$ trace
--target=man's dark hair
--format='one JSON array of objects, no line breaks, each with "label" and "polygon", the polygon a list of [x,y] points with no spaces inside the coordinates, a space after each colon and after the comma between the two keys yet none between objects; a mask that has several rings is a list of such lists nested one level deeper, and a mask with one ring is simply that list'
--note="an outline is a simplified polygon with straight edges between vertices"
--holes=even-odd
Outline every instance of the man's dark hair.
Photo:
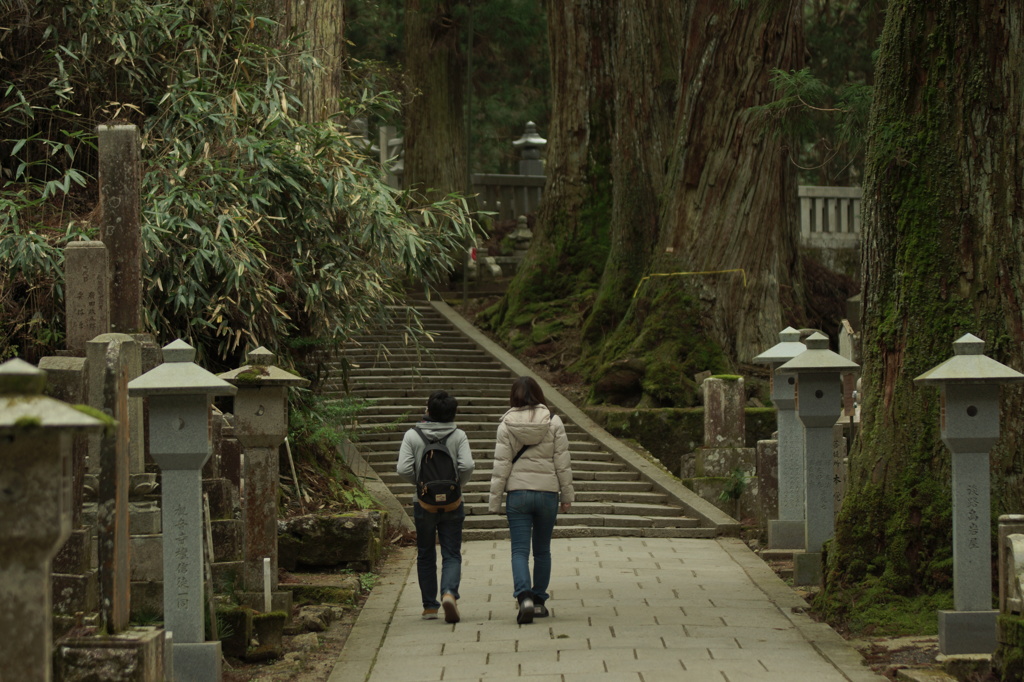
[{"label": "man's dark hair", "polygon": [[535,406],[539,404],[545,404],[545,400],[543,392],[540,386],[532,377],[526,376],[520,376],[513,383],[510,395],[510,403],[511,407],[516,407]]},{"label": "man's dark hair", "polygon": [[427,408],[428,417],[433,421],[442,422],[449,422],[454,421],[458,407],[458,403],[456,397],[449,395],[446,391],[440,390],[432,393],[428,399]]}]

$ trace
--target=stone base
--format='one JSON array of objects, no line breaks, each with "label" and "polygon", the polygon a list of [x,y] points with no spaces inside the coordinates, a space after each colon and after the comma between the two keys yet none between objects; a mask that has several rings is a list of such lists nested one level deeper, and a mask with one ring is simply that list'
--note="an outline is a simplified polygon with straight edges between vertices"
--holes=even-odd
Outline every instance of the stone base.
[{"label": "stone base", "polygon": [[173,656],[173,665],[175,680],[186,680],[190,682],[221,682],[222,676],[222,664],[221,642],[183,643],[174,642],[172,646]]},{"label": "stone base", "polygon": [[242,589],[243,585],[242,575],[244,568],[244,562],[240,561],[221,561],[216,562],[211,565],[213,577],[213,585],[215,594],[232,594],[237,590]]},{"label": "stone base", "polygon": [[[54,679],[100,679],[106,682],[165,682],[165,631],[154,627],[138,627],[113,636],[102,636],[64,640],[54,651],[55,670]],[[220,662],[218,649],[218,672]]]},{"label": "stone base", "polygon": [[132,580],[130,584],[131,601],[130,606],[130,615],[133,620],[145,622],[162,619],[163,615],[163,581],[136,581]]},{"label": "stone base", "polygon": [[768,547],[772,549],[790,549],[803,550],[805,545],[805,525],[803,521],[779,520],[768,520]]},{"label": "stone base", "polygon": [[819,552],[802,552],[800,553],[794,553],[794,572],[793,577],[795,586],[811,586],[820,585],[823,578],[822,563],[823,555]]},{"label": "stone base", "polygon": [[963,611],[939,610],[938,618],[939,649],[943,655],[972,654],[992,654],[997,648],[996,625],[998,611],[993,610],[985,611]]},{"label": "stone base", "polygon": [[[279,591],[271,591],[271,612],[282,612],[286,614],[286,618],[290,622],[291,618],[293,601],[293,596],[291,591]],[[244,592],[237,595],[239,604],[246,606],[258,613],[264,613],[264,594],[261,592]]]},{"label": "stone base", "polygon": [[97,610],[99,605],[97,572],[93,570],[83,574],[65,574],[55,573],[51,574],[52,600],[52,607],[55,614],[71,615],[78,613],[87,613]]}]

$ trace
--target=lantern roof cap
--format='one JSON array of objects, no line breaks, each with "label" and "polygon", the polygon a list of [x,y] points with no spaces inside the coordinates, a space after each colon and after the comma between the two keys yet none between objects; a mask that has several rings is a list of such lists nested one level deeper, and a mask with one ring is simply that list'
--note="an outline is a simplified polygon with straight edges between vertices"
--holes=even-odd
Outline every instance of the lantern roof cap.
[{"label": "lantern roof cap", "polygon": [[780,373],[793,373],[823,371],[834,371],[838,372],[859,370],[858,364],[830,350],[828,337],[820,332],[816,332],[805,340],[806,350],[792,359],[778,367],[776,371]]},{"label": "lantern roof cap", "polygon": [[0,364],[0,433],[17,428],[58,428],[97,430],[105,426],[102,420],[59,400],[43,395],[46,383],[46,372],[17,357]]},{"label": "lantern roof cap", "polygon": [[535,147],[547,145],[547,140],[539,136],[536,128],[536,124],[532,121],[528,121],[525,127],[523,135],[512,143],[514,148],[527,147]]},{"label": "lantern roof cap", "polygon": [[800,335],[799,331],[790,326],[779,332],[780,342],[753,358],[753,363],[766,364],[780,364],[788,361],[807,350],[805,344],[799,341]]},{"label": "lantern roof cap", "polygon": [[238,387],[255,386],[287,386],[304,387],[310,383],[308,379],[295,375],[275,366],[276,355],[265,347],[261,346],[247,354],[247,365],[223,373],[217,376]]},{"label": "lantern roof cap", "polygon": [[1024,382],[1024,375],[1019,372],[988,357],[983,354],[985,341],[971,334],[965,334],[953,343],[954,355],[950,358],[915,378],[915,382],[927,385],[958,384],[995,384]]},{"label": "lantern roof cap", "polygon": [[134,379],[128,383],[129,395],[133,397],[140,397],[156,395],[235,395],[237,388],[198,365],[194,362],[196,350],[180,338],[163,347],[163,363]]}]

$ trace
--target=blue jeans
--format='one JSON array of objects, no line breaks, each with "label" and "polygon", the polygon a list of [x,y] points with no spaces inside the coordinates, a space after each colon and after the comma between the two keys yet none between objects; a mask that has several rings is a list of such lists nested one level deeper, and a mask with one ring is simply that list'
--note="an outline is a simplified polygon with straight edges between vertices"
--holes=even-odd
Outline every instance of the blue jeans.
[{"label": "blue jeans", "polygon": [[440,589],[442,594],[450,593],[458,600],[461,577],[461,554],[462,534],[465,515],[465,504],[461,505],[454,511],[431,513],[423,509],[415,500],[412,507],[417,537],[417,574],[424,608],[437,609],[440,605],[438,598],[438,587],[435,542],[440,542],[442,561]]},{"label": "blue jeans", "polygon": [[[533,600],[542,603],[550,597],[547,591],[550,581],[552,563],[550,545],[558,510],[558,493],[546,491],[515,490],[508,492],[506,499],[506,513],[510,529],[512,570],[514,586],[514,596],[518,599],[522,593],[532,593]],[[534,558],[533,576],[531,584],[529,563],[531,544]]]}]

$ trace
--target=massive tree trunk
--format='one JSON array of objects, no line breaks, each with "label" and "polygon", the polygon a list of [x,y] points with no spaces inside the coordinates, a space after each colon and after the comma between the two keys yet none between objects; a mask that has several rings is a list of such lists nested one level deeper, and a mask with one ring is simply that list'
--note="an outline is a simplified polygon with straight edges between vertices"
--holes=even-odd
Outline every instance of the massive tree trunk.
[{"label": "massive tree trunk", "polygon": [[[556,191],[549,192],[538,221],[545,238],[537,248],[550,264],[572,263],[570,254],[587,253],[575,273],[601,269],[601,280],[583,325],[583,356],[574,367],[596,383],[595,398],[629,404],[689,405],[697,400],[692,374],[706,369],[723,370],[758,353],[773,342],[784,321],[780,288],[799,292],[796,247],[795,174],[778,142],[753,126],[747,108],[771,99],[770,70],[799,67],[802,39],[799,1],[752,5],[712,2],[678,3],[641,0],[628,3],[549,3],[555,121],[577,121],[576,127],[553,125],[548,160],[549,190],[555,190],[556,170],[567,165],[562,156],[583,154],[600,162],[590,166],[589,184],[572,175],[565,181],[578,199],[571,205]],[[551,285],[522,294],[523,279],[541,280],[529,269],[514,282],[499,328],[510,337],[529,314],[537,312],[536,301],[564,297],[566,288]],[[599,57],[604,82],[588,73],[586,83],[611,84],[611,93],[579,110],[580,87],[564,90],[557,87],[568,78],[561,68],[591,69]],[[599,42],[577,37],[583,30],[606,38]],[[595,170],[610,173],[610,182],[595,183]],[[580,217],[558,220],[560,210]],[[608,145],[608,161],[595,153]],[[799,305],[800,296],[789,294],[787,299]]]},{"label": "massive tree trunk", "polygon": [[460,42],[461,30],[454,12],[465,3],[454,0],[406,0],[404,20],[405,38],[405,69],[408,82],[417,88],[405,110],[404,159],[404,183],[406,188],[414,188],[435,199],[453,192],[466,192],[468,186],[463,98],[465,73]]},{"label": "massive tree trunk", "polygon": [[343,0],[282,0],[281,31],[283,35],[296,37],[307,52],[318,60],[323,68],[307,72],[303,64],[297,59],[293,59],[289,65],[289,70],[295,83],[296,94],[303,103],[303,118],[308,122],[325,120],[337,112],[343,78],[342,67],[344,56],[344,13],[345,5]]},{"label": "massive tree trunk", "polygon": [[[773,97],[768,82],[771,68],[787,70],[799,66],[802,38],[799,1],[742,10],[737,4],[708,2],[684,4],[677,18],[661,7],[657,22],[664,32],[675,26],[679,41],[655,32],[633,34],[651,47],[653,57],[670,46],[681,45],[676,63],[662,59],[660,73],[673,73],[679,86],[671,113],[671,136],[663,140],[665,155],[623,177],[646,173],[657,200],[644,214],[642,200],[612,224],[613,239],[623,247],[613,249],[593,318],[622,319],[615,331],[605,338],[597,372],[616,376],[618,391],[631,372],[635,377],[634,392],[650,404],[690,404],[696,399],[693,373],[708,369],[722,371],[750,358],[774,342],[785,318],[779,289],[786,285],[790,301],[799,302],[795,173],[778,142],[752,124],[749,107],[765,103]],[[624,268],[621,264],[634,255],[628,247],[647,249],[650,259],[642,272],[635,262]],[[620,136],[616,158],[628,157],[637,145]],[[642,222],[654,228],[643,241],[636,229]],[[620,105],[620,121],[631,119],[632,110]],[[654,100],[651,111],[665,110],[665,102]],[[657,128],[642,134],[658,135]],[[609,306],[601,310],[602,296]],[[623,73],[631,81],[637,74]]]},{"label": "massive tree trunk", "polygon": [[[987,341],[986,354],[1017,369],[1024,367],[1022,236],[1024,113],[1020,90],[1024,74],[1024,5],[996,0],[890,0],[879,56],[869,142],[863,241],[863,428],[850,457],[850,483],[829,556],[828,594],[860,581],[879,579],[884,587],[902,594],[949,587],[951,579],[951,500],[948,452],[940,441],[938,391],[913,384],[912,379],[952,355],[952,341],[968,331]],[[1020,512],[1024,503],[1022,473],[1022,390],[1003,388],[1002,437],[992,452],[993,513]]]},{"label": "massive tree trunk", "polygon": [[[498,310],[492,311],[492,320],[503,330],[510,345],[545,341],[544,332],[521,334],[521,316],[531,317],[554,300],[560,308],[568,298],[570,307],[596,288],[608,251],[608,231],[611,201],[611,147],[614,128],[614,89],[612,79],[616,34],[614,0],[567,0],[547,2],[548,41],[551,58],[551,80],[554,105],[548,137],[545,196],[538,213],[533,243]],[[572,310],[569,319],[552,324],[576,326],[580,323],[579,310]]]}]

